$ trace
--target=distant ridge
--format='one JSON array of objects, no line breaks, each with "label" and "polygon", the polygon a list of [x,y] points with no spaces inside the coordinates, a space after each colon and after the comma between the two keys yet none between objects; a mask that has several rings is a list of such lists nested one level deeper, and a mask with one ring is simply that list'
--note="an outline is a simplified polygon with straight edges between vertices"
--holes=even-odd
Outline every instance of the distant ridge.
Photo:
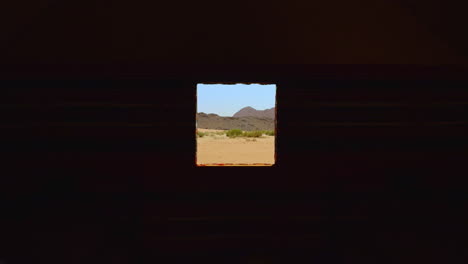
[{"label": "distant ridge", "polygon": [[275,119],[275,107],[269,109],[263,110],[256,110],[255,108],[248,106],[241,109],[232,116],[235,117],[253,117],[266,118]]},{"label": "distant ridge", "polygon": [[222,117],[215,114],[207,114],[202,112],[197,114],[197,128],[229,130],[230,129],[240,129],[245,131],[262,130],[274,130],[275,126],[274,119],[262,117],[254,117],[250,116],[242,117]]}]

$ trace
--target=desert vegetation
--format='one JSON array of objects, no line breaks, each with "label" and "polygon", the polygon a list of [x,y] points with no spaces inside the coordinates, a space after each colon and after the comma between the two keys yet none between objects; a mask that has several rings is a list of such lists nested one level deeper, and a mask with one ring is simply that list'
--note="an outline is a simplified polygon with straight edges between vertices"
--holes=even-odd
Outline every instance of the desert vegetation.
[{"label": "desert vegetation", "polygon": [[248,138],[252,137],[257,138],[262,136],[263,135],[262,131],[246,131],[248,132],[244,132],[243,135],[245,137],[250,137]]},{"label": "desert vegetation", "polygon": [[207,135],[207,133],[199,131],[197,131],[197,136],[200,137],[205,137],[203,136]]},{"label": "desert vegetation", "polygon": [[231,138],[238,137],[243,135],[243,131],[239,129],[231,129],[226,132],[226,135]]},{"label": "desert vegetation", "polygon": [[239,129],[231,129],[226,132],[226,136],[230,137],[231,138],[239,137],[256,138],[261,137],[264,135],[270,136],[274,136],[274,131],[264,130],[247,131],[243,131]]},{"label": "desert vegetation", "polygon": [[266,136],[275,136],[275,132],[271,130],[262,130],[248,131],[244,131],[240,129],[230,129],[232,130],[216,131],[211,131],[205,132],[201,131],[197,131],[197,137],[201,138],[207,136],[215,138],[224,138],[224,135],[225,136],[232,139],[233,138],[263,138]]}]

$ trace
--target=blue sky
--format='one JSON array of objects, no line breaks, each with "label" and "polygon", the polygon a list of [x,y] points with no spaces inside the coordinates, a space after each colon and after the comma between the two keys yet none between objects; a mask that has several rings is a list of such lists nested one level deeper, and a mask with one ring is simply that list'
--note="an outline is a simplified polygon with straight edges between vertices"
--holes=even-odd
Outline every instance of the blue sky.
[{"label": "blue sky", "polygon": [[197,112],[212,113],[222,116],[231,116],[244,107],[249,106],[259,110],[264,110],[275,106],[276,85],[272,84],[265,85],[257,84],[197,84]]}]

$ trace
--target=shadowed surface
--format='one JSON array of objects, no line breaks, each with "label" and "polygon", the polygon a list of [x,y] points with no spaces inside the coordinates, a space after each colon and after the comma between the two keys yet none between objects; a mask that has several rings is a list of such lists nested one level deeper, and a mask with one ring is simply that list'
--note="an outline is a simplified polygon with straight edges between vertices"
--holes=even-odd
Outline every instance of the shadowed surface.
[{"label": "shadowed surface", "polygon": [[[468,73],[466,69],[468,40],[466,8],[459,2],[450,0],[360,1],[192,1],[188,3],[152,1],[35,1],[17,0],[0,3],[0,150],[2,170],[0,180],[0,261],[9,264],[28,263],[250,263],[254,262],[279,263],[467,263],[466,168],[468,158],[467,101]],[[196,84],[202,82],[261,82],[278,84],[276,165],[272,167],[195,167]]]}]

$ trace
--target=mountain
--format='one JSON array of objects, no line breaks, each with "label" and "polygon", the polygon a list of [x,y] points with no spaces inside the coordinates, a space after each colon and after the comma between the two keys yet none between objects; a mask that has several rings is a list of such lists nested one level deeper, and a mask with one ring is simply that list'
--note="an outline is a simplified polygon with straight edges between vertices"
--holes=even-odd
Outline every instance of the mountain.
[{"label": "mountain", "polygon": [[257,110],[249,106],[248,106],[241,109],[232,116],[235,117],[253,117],[266,118],[275,119],[275,107],[269,109],[263,110]]},{"label": "mountain", "polygon": [[251,116],[241,117],[225,117],[219,116],[215,114],[197,113],[197,127],[207,129],[220,129],[224,130],[235,129],[240,129],[245,131],[264,130],[274,130],[275,126],[274,119],[262,117],[255,117]]}]

